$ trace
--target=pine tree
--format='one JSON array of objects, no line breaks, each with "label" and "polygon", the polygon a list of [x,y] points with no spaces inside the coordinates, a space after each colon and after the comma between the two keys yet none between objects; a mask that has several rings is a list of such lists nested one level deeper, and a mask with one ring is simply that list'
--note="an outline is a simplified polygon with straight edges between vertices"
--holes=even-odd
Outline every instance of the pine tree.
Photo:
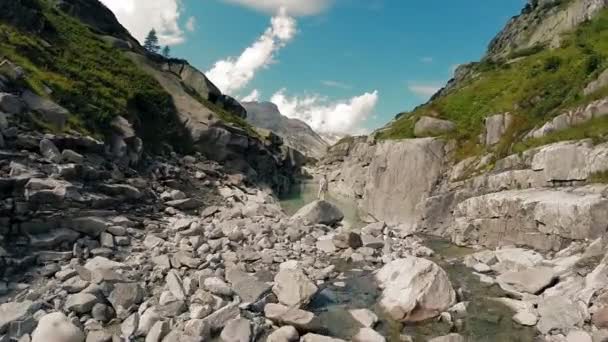
[{"label": "pine tree", "polygon": [[168,45],[164,47],[162,51],[162,55],[166,58],[170,58],[170,48]]},{"label": "pine tree", "polygon": [[161,47],[160,48],[158,37],[155,29],[152,29],[148,34],[145,40],[144,44],[144,48],[149,51],[151,52],[158,53]]}]

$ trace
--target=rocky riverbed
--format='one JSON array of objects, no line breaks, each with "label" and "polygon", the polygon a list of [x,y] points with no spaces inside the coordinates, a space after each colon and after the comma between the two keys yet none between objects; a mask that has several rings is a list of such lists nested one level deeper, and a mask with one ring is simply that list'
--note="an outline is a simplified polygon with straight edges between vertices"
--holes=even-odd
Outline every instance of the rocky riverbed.
[{"label": "rocky riverbed", "polygon": [[246,182],[242,175],[228,173],[223,166],[198,154],[182,156],[169,151],[162,156],[142,156],[136,144],[104,143],[79,134],[40,134],[16,115],[1,114],[2,147],[0,154],[1,234],[0,257],[0,341],[60,342],[133,340],[142,341],[427,341],[532,341],[537,337],[552,341],[600,341],[607,335],[608,315],[604,309],[607,276],[604,239],[576,241],[561,251],[543,255],[528,249],[506,246],[494,250],[461,248],[430,238],[414,235],[406,226],[377,222],[366,225],[346,223],[344,212],[357,210],[323,201],[302,200],[289,216],[270,190]]}]

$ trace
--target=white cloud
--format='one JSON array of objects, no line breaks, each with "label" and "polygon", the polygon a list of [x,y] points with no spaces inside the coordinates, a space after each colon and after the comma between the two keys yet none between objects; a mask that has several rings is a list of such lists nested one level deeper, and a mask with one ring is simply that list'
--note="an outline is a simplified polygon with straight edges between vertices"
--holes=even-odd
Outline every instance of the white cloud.
[{"label": "white cloud", "polygon": [[341,82],[329,80],[324,80],[320,82],[327,87],[331,87],[345,89],[349,89],[353,88],[349,85]]},{"label": "white cloud", "polygon": [[260,91],[259,93],[258,89],[254,89],[251,93],[244,97],[239,101],[244,102],[255,102],[259,101],[260,95]]},{"label": "white cloud", "polygon": [[281,8],[285,8],[288,13],[293,16],[306,16],[319,14],[328,8],[333,2],[333,0],[223,0],[226,2],[233,3],[267,13],[274,14],[278,12]]},{"label": "white cloud", "polygon": [[216,62],[211,70],[206,72],[207,77],[224,92],[232,95],[246,86],[254,77],[259,70],[266,67],[274,61],[275,54],[290,41],[293,39],[297,31],[296,23],[295,19],[287,15],[285,10],[281,9],[278,14],[271,19],[271,25],[257,41],[243,51],[239,57],[231,57]]},{"label": "white cloud", "polygon": [[300,119],[310,125],[314,130],[324,133],[357,134],[362,134],[368,131],[362,126],[368,118],[373,115],[378,99],[378,92],[376,91],[340,101],[332,102],[319,95],[311,95],[300,97],[290,97],[286,95],[286,90],[284,89],[272,95],[271,102],[275,103],[280,110],[282,114],[288,117]]},{"label": "white cloud", "polygon": [[434,60],[433,57],[424,57],[420,58],[420,60],[422,63],[428,64],[433,63]]},{"label": "white cloud", "polygon": [[411,92],[420,97],[427,98],[431,97],[433,95],[442,88],[441,86],[428,84],[409,84],[408,88]]},{"label": "white cloud", "polygon": [[189,32],[193,32],[196,28],[196,18],[191,16],[192,17],[189,17],[186,23],[186,28]]},{"label": "white cloud", "polygon": [[179,26],[180,17],[182,13],[182,5],[181,0],[157,0],[153,1],[147,0],[101,0],[109,9],[113,11],[120,23],[126,27],[134,37],[143,42],[146,36],[151,29],[156,29],[159,39],[161,45],[174,45],[179,44],[185,41],[184,31]]}]

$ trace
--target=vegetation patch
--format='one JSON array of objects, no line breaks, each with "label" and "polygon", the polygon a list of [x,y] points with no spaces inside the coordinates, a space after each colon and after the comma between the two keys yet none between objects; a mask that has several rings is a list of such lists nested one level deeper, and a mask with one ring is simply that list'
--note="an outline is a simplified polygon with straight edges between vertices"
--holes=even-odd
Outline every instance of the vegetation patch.
[{"label": "vegetation patch", "polygon": [[118,50],[108,45],[77,20],[57,10],[47,0],[39,0],[38,4],[42,9],[41,14],[52,29],[41,35],[17,28],[9,23],[0,21],[0,55],[23,67],[26,71],[25,85],[41,96],[50,97],[70,111],[73,116],[69,121],[69,129],[95,133],[99,137],[109,129],[109,124],[114,117],[121,115],[136,123],[136,127],[149,147],[156,142],[166,141],[178,146],[182,145],[184,135],[177,119],[176,111],[171,96],[151,77],[146,74]]},{"label": "vegetation patch", "polygon": [[[453,121],[457,126],[457,131],[453,136],[459,141],[461,158],[483,151],[486,147],[480,146],[478,137],[483,132],[485,118],[496,113],[510,112],[520,118],[516,131],[510,133],[508,139],[515,139],[523,137],[525,131],[550,119],[568,109],[608,95],[608,87],[588,96],[584,96],[582,91],[589,82],[595,80],[601,71],[608,67],[608,10],[604,10],[592,20],[582,25],[575,31],[563,36],[561,48],[549,49],[538,47],[518,51],[510,58],[519,58],[513,62],[485,60],[475,65],[472,76],[450,92],[419,107],[408,114],[403,114],[386,129],[378,133],[378,139],[394,139],[413,138],[413,125],[419,116],[438,114],[440,118]],[[509,153],[511,143],[501,147],[501,153]]]}]

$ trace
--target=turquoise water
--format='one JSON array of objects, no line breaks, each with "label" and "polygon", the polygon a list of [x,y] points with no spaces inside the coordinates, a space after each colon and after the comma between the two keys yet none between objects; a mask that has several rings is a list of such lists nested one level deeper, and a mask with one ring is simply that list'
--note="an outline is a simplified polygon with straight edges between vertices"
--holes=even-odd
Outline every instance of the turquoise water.
[{"label": "turquoise water", "polygon": [[[291,192],[280,199],[281,205],[286,214],[291,215],[295,214],[301,208],[317,199],[318,189],[318,184],[313,180],[304,179],[299,184],[294,185]],[[326,200],[336,205],[343,213],[345,217],[344,220],[348,226],[354,229],[360,229],[367,224],[360,219],[360,213],[354,200],[351,200],[328,195]]]}]

